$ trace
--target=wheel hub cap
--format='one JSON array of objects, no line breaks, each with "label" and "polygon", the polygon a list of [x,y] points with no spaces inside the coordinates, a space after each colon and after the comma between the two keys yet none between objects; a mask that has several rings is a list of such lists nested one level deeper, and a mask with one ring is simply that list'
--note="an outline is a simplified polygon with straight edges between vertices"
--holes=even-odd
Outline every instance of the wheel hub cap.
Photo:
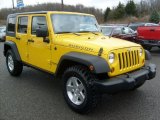
[{"label": "wheel hub cap", "polygon": [[67,93],[68,96],[71,101],[72,102],[76,105],[81,105],[84,101],[86,97],[85,94],[86,96],[86,91],[84,86],[83,83],[79,80],[80,79],[76,77],[72,77],[70,78],[69,78],[66,85]]},{"label": "wheel hub cap", "polygon": [[14,63],[13,59],[11,55],[9,55],[8,58],[8,67],[10,71],[13,71],[14,69]]}]

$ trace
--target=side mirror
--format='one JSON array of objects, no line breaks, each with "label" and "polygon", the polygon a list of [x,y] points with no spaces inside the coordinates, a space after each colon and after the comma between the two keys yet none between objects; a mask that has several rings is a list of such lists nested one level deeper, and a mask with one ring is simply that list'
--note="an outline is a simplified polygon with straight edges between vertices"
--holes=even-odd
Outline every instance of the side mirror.
[{"label": "side mirror", "polygon": [[48,30],[42,29],[37,29],[36,32],[36,37],[41,37],[45,38],[49,36]]},{"label": "side mirror", "polygon": [[36,37],[43,37],[43,42],[49,43],[51,41],[47,38],[45,38],[49,36],[48,30],[42,29],[37,29],[36,32]]}]

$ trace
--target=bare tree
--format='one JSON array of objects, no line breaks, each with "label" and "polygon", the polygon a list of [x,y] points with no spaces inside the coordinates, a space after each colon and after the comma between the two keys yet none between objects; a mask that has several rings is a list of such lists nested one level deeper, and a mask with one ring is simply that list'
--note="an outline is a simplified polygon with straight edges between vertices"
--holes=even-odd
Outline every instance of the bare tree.
[{"label": "bare tree", "polygon": [[[45,3],[43,4],[31,5],[25,7],[20,9],[15,9],[13,12],[13,9],[9,8],[11,9],[5,8],[0,10],[0,19],[4,19],[5,20],[7,18],[8,14],[15,13],[23,12],[38,11],[62,11],[62,4],[58,3]],[[66,11],[74,12],[78,12],[87,13],[95,15],[97,19],[99,22],[103,22],[103,13],[102,9],[97,9],[93,7],[86,7],[82,5],[81,6],[80,4],[75,6],[71,5],[63,5],[63,9]]]}]

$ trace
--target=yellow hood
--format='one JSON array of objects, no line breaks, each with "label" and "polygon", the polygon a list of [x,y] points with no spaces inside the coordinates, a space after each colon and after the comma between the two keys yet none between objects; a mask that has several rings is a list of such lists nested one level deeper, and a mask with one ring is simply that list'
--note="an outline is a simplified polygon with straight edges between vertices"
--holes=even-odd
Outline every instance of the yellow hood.
[{"label": "yellow hood", "polygon": [[62,42],[64,46],[70,46],[74,47],[78,49],[86,48],[91,49],[93,49],[94,52],[98,52],[100,48],[103,48],[106,52],[107,50],[107,52],[112,50],[124,48],[131,47],[139,47],[141,46],[135,43],[124,40],[123,40],[116,38],[110,37],[112,38],[106,37],[108,36],[104,36],[101,34],[97,35],[89,34],[82,34],[79,36],[77,36],[72,34],[68,34],[66,35],[58,35],[59,39],[59,40],[58,44],[62,44]]}]

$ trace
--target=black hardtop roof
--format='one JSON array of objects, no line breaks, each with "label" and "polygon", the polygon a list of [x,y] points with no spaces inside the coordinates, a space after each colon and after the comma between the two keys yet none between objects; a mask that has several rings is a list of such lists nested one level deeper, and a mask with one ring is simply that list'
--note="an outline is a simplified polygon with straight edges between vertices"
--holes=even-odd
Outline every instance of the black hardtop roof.
[{"label": "black hardtop roof", "polygon": [[93,15],[85,13],[74,12],[62,11],[34,11],[32,12],[27,12],[17,13],[9,14],[8,17],[16,17],[18,15],[24,15],[37,14],[47,14],[48,12],[52,12],[59,13],[57,12],[62,13],[73,13],[77,14],[88,15],[93,16]]},{"label": "black hardtop roof", "polygon": [[9,14],[9,17],[13,17],[18,15],[22,15],[35,14],[48,14],[46,13],[50,11],[35,11],[33,12],[25,12],[19,13]]}]

